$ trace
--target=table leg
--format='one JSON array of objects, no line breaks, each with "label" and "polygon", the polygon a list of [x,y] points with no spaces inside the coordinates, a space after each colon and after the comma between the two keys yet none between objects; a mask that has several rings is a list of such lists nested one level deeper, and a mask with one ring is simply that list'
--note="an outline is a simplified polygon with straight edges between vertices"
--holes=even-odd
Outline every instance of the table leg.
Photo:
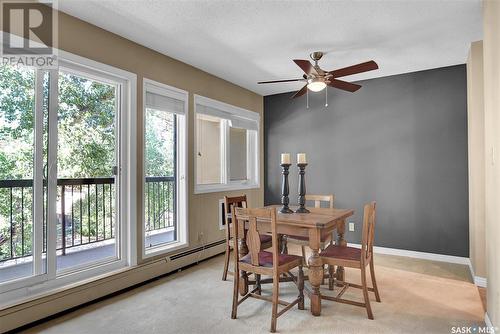
[{"label": "table leg", "polygon": [[[338,237],[337,241],[337,245],[341,246],[342,247],[346,247],[347,243],[345,239],[344,240],[345,228],[345,220],[343,220],[338,223],[337,230]],[[344,267],[342,266],[337,266],[336,277],[337,280],[344,281],[345,277]]]},{"label": "table leg", "polygon": [[[241,277],[239,281],[239,292],[242,297],[248,293],[248,273],[245,271],[241,271]],[[246,242],[246,231],[244,231],[243,234],[243,238],[240,239],[238,243],[239,256],[242,257],[248,254],[248,248]]]},{"label": "table leg", "polygon": [[312,253],[308,260],[309,270],[309,281],[311,285],[312,289],[310,294],[311,306],[311,313],[315,316],[319,316],[321,313],[321,302],[320,287],[323,280],[323,275],[324,273],[322,260],[319,255],[320,241],[320,235],[319,230],[314,230],[309,232],[310,246]]},{"label": "table leg", "polygon": [[279,250],[281,254],[288,254],[287,241],[287,236],[281,234],[279,237]]}]

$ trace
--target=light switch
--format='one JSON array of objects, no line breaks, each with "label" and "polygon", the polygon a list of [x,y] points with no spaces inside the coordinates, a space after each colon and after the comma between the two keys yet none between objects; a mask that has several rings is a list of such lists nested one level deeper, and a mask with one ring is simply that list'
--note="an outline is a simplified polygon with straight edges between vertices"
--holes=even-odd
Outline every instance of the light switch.
[{"label": "light switch", "polygon": [[349,222],[349,231],[355,231],[355,223],[353,222]]}]

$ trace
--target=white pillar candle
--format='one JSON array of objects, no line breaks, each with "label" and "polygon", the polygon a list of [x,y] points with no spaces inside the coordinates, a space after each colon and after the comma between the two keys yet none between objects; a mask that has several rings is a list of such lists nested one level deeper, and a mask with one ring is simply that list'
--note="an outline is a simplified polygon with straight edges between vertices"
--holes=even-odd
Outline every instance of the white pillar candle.
[{"label": "white pillar candle", "polygon": [[290,154],[288,153],[282,153],[281,156],[281,164],[291,164]]},{"label": "white pillar candle", "polygon": [[307,163],[306,156],[306,154],[304,153],[298,153],[297,156],[297,163],[299,164],[303,164]]}]

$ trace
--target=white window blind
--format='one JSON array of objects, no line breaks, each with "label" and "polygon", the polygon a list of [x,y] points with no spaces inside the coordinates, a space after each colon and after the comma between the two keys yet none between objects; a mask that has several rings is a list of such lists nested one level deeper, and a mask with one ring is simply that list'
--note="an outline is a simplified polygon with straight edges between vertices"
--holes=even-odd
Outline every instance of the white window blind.
[{"label": "white window blind", "polygon": [[146,108],[149,108],[157,110],[161,110],[171,112],[177,114],[185,114],[185,100],[179,99],[157,92],[154,86],[150,85],[146,85],[146,100],[145,102]]}]

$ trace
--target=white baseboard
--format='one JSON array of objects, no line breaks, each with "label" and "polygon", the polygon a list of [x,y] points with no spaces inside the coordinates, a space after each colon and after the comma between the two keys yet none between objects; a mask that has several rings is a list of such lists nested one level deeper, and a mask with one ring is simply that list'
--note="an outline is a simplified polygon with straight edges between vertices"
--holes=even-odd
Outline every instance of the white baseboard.
[{"label": "white baseboard", "polygon": [[487,327],[490,328],[490,332],[487,333],[494,334],[498,332],[498,328],[493,325],[487,313],[485,313],[484,320],[486,324]]},{"label": "white baseboard", "polygon": [[[475,284],[479,287],[487,288],[487,280],[485,277],[475,276],[475,274],[471,262],[469,258],[439,254],[399,249],[383,247],[374,246],[374,253],[408,257],[413,258],[444,262],[450,263],[467,265],[469,268]],[[362,247],[360,244],[348,243],[348,246],[358,248]]]},{"label": "white baseboard", "polygon": [[[401,256],[413,258],[423,259],[435,261],[467,265],[471,264],[469,258],[431,253],[399,249],[391,248],[384,247],[374,246],[374,251],[375,253],[391,255]],[[359,248],[362,246],[359,244],[355,244],[349,243],[348,246],[353,247]]]},{"label": "white baseboard", "polygon": [[474,276],[474,283],[479,287],[487,288],[487,279],[484,277]]},{"label": "white baseboard", "polygon": [[469,262],[468,265],[475,284],[476,286],[486,288],[487,286],[487,279],[484,277],[476,276],[475,273],[474,269],[470,260],[469,258]]}]

